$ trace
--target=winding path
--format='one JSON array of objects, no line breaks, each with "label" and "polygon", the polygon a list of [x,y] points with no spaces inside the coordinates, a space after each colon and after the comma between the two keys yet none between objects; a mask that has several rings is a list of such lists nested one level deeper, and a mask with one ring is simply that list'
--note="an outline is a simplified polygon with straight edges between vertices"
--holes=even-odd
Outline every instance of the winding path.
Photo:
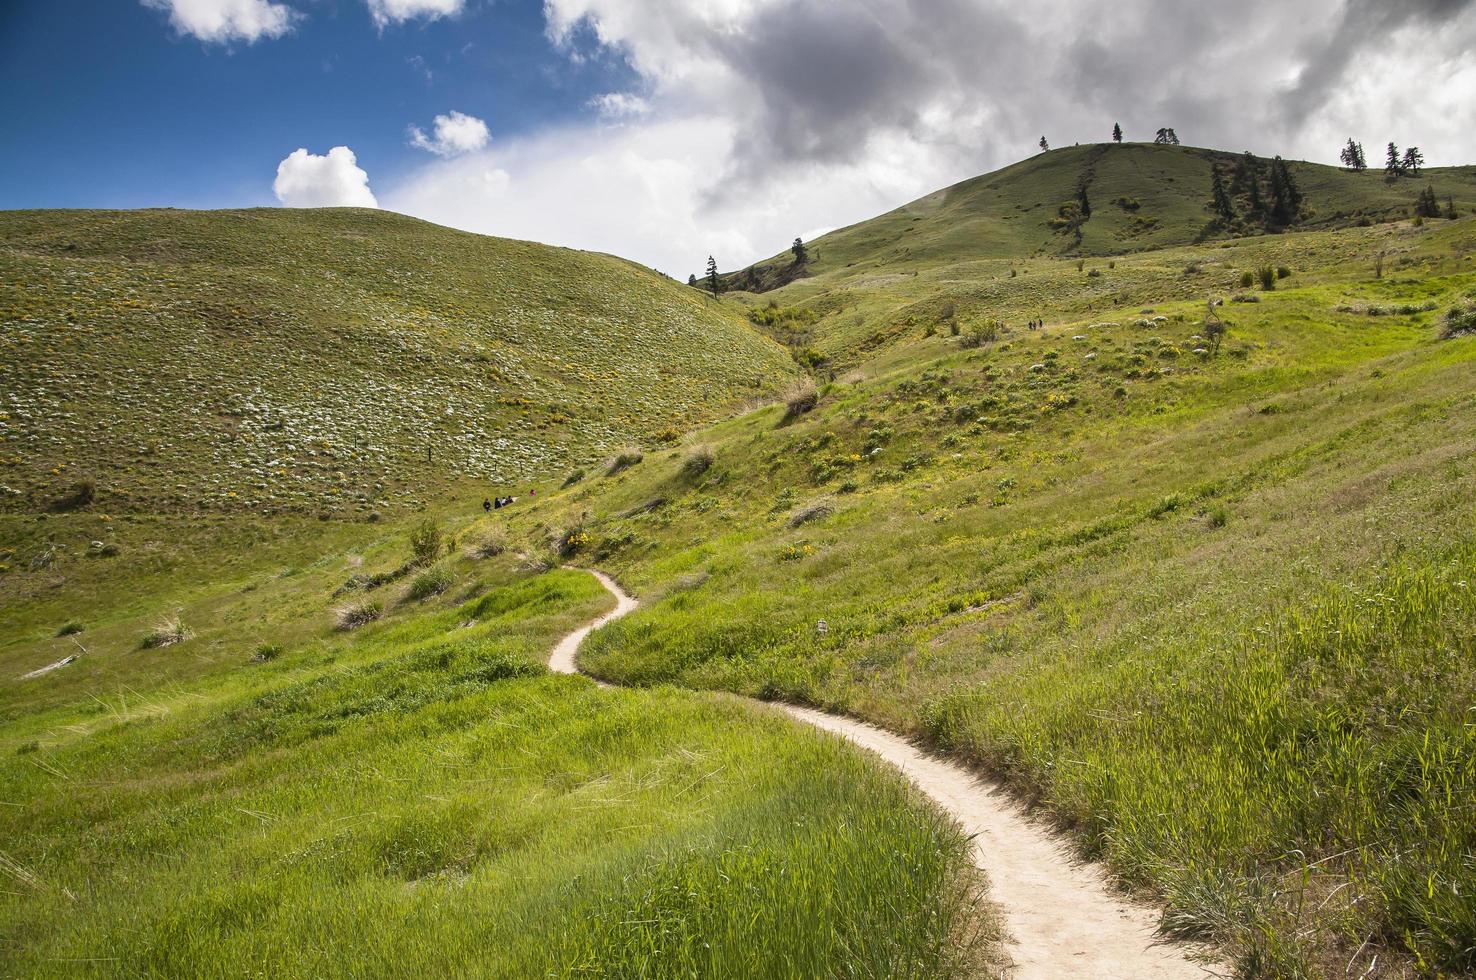
[{"label": "winding path", "polygon": [[[892,764],[975,837],[974,863],[988,875],[991,899],[1000,907],[1006,927],[1016,980],[1059,980],[1063,978],[1092,978],[1096,980],[1173,980],[1212,977],[1218,973],[1191,960],[1187,948],[1157,938],[1154,912],[1116,894],[1100,866],[1075,861],[1059,839],[1028,818],[1005,791],[984,781],[965,768],[924,751],[900,737],[869,724],[795,705],[775,705],[796,719],[849,740]],[[562,639],[550,654],[549,669],[562,673],[578,673],[574,656],[590,632],[633,611],[639,604],[604,573],[588,569],[617,600],[616,608]]]}]

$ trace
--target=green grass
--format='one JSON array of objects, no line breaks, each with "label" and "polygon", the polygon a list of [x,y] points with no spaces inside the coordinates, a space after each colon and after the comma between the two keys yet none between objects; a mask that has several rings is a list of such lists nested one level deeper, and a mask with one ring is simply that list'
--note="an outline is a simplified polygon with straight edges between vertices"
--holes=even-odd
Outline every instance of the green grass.
[{"label": "green grass", "polygon": [[187,686],[101,697],[54,710],[38,739],[3,738],[0,798],[4,798],[0,952],[7,973],[48,976],[464,974],[511,976],[635,975],[916,977],[954,975],[973,967],[991,934],[980,912],[967,839],[893,775],[849,748],[731,699],[678,692],[601,691],[585,679],[547,675],[540,663],[556,637],[609,603],[599,586],[583,573],[555,572],[508,582],[464,603],[367,627],[350,642],[325,636]]},{"label": "green grass", "polygon": [[6,212],[0,221],[0,509],[40,509],[63,497],[80,477],[97,483],[95,508],[103,512],[184,510],[326,514],[342,519],[415,510],[429,488],[461,476],[518,487],[632,441],[653,442],[783,383],[790,368],[783,352],[727,311],[654,272],[608,256],[466,234],[380,211],[263,209],[254,211]]},{"label": "green grass", "polygon": [[[927,739],[1000,776],[1075,832],[1083,848],[1165,902],[1169,928],[1224,944],[1245,976],[1338,975],[1349,962],[1393,971],[1472,971],[1476,932],[1463,897],[1476,885],[1476,778],[1473,565],[1476,417],[1472,338],[1440,339],[1444,313],[1476,292],[1470,220],[1436,228],[1351,229],[1133,257],[1117,263],[1156,312],[1092,316],[1031,332],[1016,327],[977,351],[915,329],[823,392],[816,410],[786,423],[781,405],[740,416],[697,435],[714,458],[701,480],[684,482],[675,450],[604,486],[577,488],[520,520],[557,524],[563,509],[579,510],[593,551],[652,601],[594,638],[582,661],[599,675],[626,683],[726,689],[849,712]],[[1215,296],[1242,266],[1289,264],[1296,272],[1258,303],[1219,308],[1231,328],[1217,357],[1203,347],[1203,299],[1179,298],[1183,256],[1196,256]],[[1070,267],[1050,272],[1056,310],[1082,309],[1096,283]],[[1397,271],[1375,281],[1371,256],[1390,249]],[[1371,317],[1367,305],[1410,309]]]}]

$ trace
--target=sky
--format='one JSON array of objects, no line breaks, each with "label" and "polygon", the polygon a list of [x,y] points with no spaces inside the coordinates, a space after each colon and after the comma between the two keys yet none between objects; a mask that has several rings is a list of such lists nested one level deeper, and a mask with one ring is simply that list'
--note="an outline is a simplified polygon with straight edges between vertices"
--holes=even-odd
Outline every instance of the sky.
[{"label": "sky", "polygon": [[900,0],[0,0],[0,208],[334,206],[384,207],[466,230],[610,252],[684,278],[714,254],[726,270],[783,251],[796,235],[807,239],[1030,155],[1043,134],[1055,146],[1106,140],[1117,121],[1132,141],[1171,125],[1185,143],[1334,163],[1349,136],[1381,160],[1385,143],[1420,146],[1430,166],[1476,163],[1476,0]]}]

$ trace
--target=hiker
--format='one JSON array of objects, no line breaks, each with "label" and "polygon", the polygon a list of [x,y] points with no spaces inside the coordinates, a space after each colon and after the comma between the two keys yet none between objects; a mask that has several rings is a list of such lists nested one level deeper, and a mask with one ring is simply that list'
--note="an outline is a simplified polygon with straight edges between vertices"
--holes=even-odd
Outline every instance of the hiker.
[{"label": "hiker", "polygon": [[488,498],[484,500],[482,505],[485,513],[489,513],[492,511],[493,507],[491,500]]}]

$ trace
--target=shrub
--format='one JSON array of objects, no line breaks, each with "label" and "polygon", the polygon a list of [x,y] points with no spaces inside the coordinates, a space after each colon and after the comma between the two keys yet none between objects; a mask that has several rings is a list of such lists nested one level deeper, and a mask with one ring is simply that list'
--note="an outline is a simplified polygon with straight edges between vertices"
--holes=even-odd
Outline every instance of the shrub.
[{"label": "shrub", "polygon": [[53,499],[48,505],[48,509],[54,512],[64,512],[79,509],[89,505],[94,501],[96,494],[96,483],[90,479],[82,479],[73,484],[59,496]]},{"label": "shrub", "polygon": [[999,332],[998,323],[991,321],[986,323],[972,325],[967,333],[960,339],[960,344],[963,348],[970,349],[979,348],[998,339]]},{"label": "shrub", "polygon": [[82,633],[84,629],[82,624],[74,620],[69,620],[59,627],[55,634],[56,637],[64,637],[71,636]]},{"label": "shrub", "polygon": [[1253,286],[1255,281],[1255,275],[1250,271],[1248,270],[1243,272],[1240,278],[1240,284],[1241,288],[1249,288]]},{"label": "shrub", "polygon": [[1293,271],[1288,267],[1283,265],[1277,267],[1277,279],[1285,279],[1291,277]]},{"label": "shrub", "polygon": [[615,454],[607,463],[605,473],[606,477],[613,476],[642,462],[644,457],[640,450],[633,448],[628,448]]},{"label": "shrub", "polygon": [[154,626],[141,640],[140,649],[151,649],[167,647],[185,641],[193,635],[181,622],[178,618],[166,618]]},{"label": "shrub", "polygon": [[376,601],[364,601],[340,606],[335,612],[335,628],[340,631],[351,631],[379,619],[382,615],[382,606]]},{"label": "shrub", "polygon": [[824,518],[834,512],[834,506],[829,500],[824,498],[812,502],[799,509],[791,515],[787,523],[790,528],[796,528],[808,523]]},{"label": "shrub", "polygon": [[682,475],[689,479],[695,479],[708,471],[714,463],[714,456],[710,447],[703,445],[695,447],[689,452],[682,465],[681,470]]},{"label": "shrub", "polygon": [[797,384],[790,392],[786,398],[786,411],[781,424],[786,424],[813,410],[818,404],[820,394],[812,379],[806,379]]},{"label": "shrub", "polygon": [[1441,334],[1444,340],[1467,335],[1476,334],[1476,305],[1466,308],[1456,307],[1447,312]]},{"label": "shrub", "polygon": [[441,556],[443,549],[443,542],[440,530],[433,520],[425,520],[413,528],[410,533],[410,542],[415,565],[427,566],[433,563]]},{"label": "shrub", "polygon": [[454,576],[445,567],[435,567],[423,571],[412,580],[406,592],[406,600],[420,602],[450,590],[455,581]]},{"label": "shrub", "polygon": [[1212,529],[1224,527],[1228,520],[1228,510],[1222,506],[1217,506],[1208,511],[1205,515],[1205,522],[1207,526]]},{"label": "shrub", "polygon": [[562,488],[568,488],[578,483],[583,480],[586,474],[583,469],[576,469],[568,475],[562,485]]},{"label": "shrub", "polygon": [[1276,279],[1275,270],[1269,265],[1260,268],[1256,274],[1260,284],[1260,288],[1264,291],[1271,291],[1275,289]]},{"label": "shrub", "polygon": [[506,540],[500,533],[492,532],[481,537],[468,548],[467,556],[475,560],[480,560],[492,558],[502,554],[507,550]]},{"label": "shrub", "polygon": [[1100,268],[1092,268],[1088,273],[1088,278],[1099,278],[1102,274]]},{"label": "shrub", "polygon": [[566,559],[572,557],[590,543],[590,536],[581,523],[580,525],[576,525],[561,533],[556,538],[555,549],[560,558]]},{"label": "shrub", "polygon": [[266,663],[276,659],[281,655],[282,650],[279,646],[272,644],[261,644],[256,649],[252,657],[250,662],[255,664]]}]

